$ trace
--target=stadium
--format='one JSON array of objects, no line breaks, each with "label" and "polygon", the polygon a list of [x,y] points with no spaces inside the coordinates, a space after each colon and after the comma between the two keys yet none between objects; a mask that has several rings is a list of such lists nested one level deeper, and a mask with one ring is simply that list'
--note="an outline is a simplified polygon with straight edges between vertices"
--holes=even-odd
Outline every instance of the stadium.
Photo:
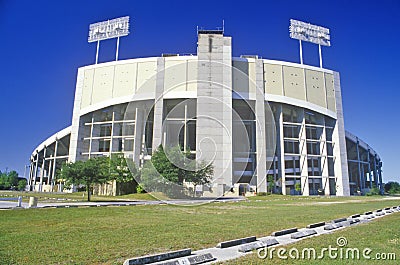
[{"label": "stadium", "polygon": [[197,55],[163,54],[159,57],[127,59],[90,65],[78,68],[71,126],[56,133],[36,147],[30,157],[30,171],[27,189],[31,191],[48,192],[64,191],[63,182],[57,179],[57,172],[66,161],[72,162],[122,152],[140,168],[143,164],[160,145],[167,146],[180,145],[183,151],[189,150],[195,159],[212,163],[214,168],[214,176],[211,185],[199,187],[202,192],[212,192],[219,197],[234,190],[238,194],[245,192],[271,192],[286,195],[328,195],[345,196],[365,194],[375,186],[382,192],[382,162],[378,154],[365,142],[345,130],[340,79],[339,73],[325,68],[289,62],[263,59],[255,55],[232,56],[232,39],[219,30],[198,30]]}]

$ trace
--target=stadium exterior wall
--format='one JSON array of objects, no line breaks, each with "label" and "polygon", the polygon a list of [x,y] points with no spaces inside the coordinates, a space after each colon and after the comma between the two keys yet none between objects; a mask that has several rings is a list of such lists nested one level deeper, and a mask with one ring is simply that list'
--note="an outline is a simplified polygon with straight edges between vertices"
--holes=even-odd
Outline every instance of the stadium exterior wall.
[{"label": "stadium exterior wall", "polygon": [[79,67],[77,76],[72,125],[49,138],[37,147],[31,156],[30,178],[28,184],[30,190],[41,191],[63,191],[62,183],[57,181],[56,171],[64,161],[84,160],[94,156],[123,152],[140,167],[160,144],[167,145],[180,144],[184,150],[189,149],[197,159],[213,162],[215,175],[211,185],[215,196],[222,196],[239,184],[248,184],[249,189],[259,192],[271,191],[284,194],[321,195],[345,196],[365,193],[375,185],[382,190],[382,163],[377,153],[364,142],[345,131],[339,73],[327,69],[287,62],[261,59],[256,56],[231,57],[231,38],[218,34],[198,34],[197,56],[168,56],[132,59]]}]

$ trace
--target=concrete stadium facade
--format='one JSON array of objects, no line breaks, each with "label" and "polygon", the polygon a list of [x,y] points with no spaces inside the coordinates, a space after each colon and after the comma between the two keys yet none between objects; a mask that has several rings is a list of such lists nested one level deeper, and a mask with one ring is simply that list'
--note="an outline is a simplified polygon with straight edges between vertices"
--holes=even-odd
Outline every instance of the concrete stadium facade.
[{"label": "concrete stadium facade", "polygon": [[[72,125],[48,138],[35,149],[30,159],[29,189],[37,191],[62,191],[62,183],[57,182],[57,171],[65,161],[85,160],[91,157],[120,152],[140,166],[151,157],[151,153],[160,145],[180,145],[183,150],[189,150],[196,159],[212,162],[214,167],[214,178],[210,185],[215,196],[221,196],[241,184],[247,184],[250,189],[257,192],[272,191],[276,193],[288,194],[346,196],[365,193],[375,185],[382,191],[382,163],[378,154],[367,144],[355,136],[345,131],[339,73],[327,69],[289,62],[261,59],[256,56],[232,57],[231,38],[218,31],[198,31],[197,55],[182,56],[169,54],[158,57],[132,59],[102,63],[79,68],[77,76]],[[201,187],[205,192],[210,187]]]}]

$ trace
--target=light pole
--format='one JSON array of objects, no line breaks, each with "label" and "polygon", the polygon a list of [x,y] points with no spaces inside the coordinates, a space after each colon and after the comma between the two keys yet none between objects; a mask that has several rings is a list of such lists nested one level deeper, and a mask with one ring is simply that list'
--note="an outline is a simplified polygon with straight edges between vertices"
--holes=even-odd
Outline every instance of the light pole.
[{"label": "light pole", "polygon": [[89,25],[89,32],[88,41],[89,43],[93,42],[97,42],[95,63],[98,64],[98,58],[100,46],[100,41],[113,38],[117,38],[116,57],[115,55],[116,61],[118,60],[119,48],[120,37],[129,35],[129,16],[117,18],[110,20],[94,23]]}]

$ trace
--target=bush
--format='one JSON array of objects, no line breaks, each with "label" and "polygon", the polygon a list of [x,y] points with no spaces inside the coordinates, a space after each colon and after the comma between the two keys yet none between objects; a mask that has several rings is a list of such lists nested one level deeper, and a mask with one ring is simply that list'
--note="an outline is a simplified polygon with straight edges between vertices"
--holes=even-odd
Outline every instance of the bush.
[{"label": "bush", "polygon": [[369,189],[371,190],[364,195],[368,196],[379,195],[380,193],[380,191],[374,184],[372,189]]},{"label": "bush", "polygon": [[139,184],[136,188],[136,192],[140,194],[141,193],[145,193],[145,191]]}]

